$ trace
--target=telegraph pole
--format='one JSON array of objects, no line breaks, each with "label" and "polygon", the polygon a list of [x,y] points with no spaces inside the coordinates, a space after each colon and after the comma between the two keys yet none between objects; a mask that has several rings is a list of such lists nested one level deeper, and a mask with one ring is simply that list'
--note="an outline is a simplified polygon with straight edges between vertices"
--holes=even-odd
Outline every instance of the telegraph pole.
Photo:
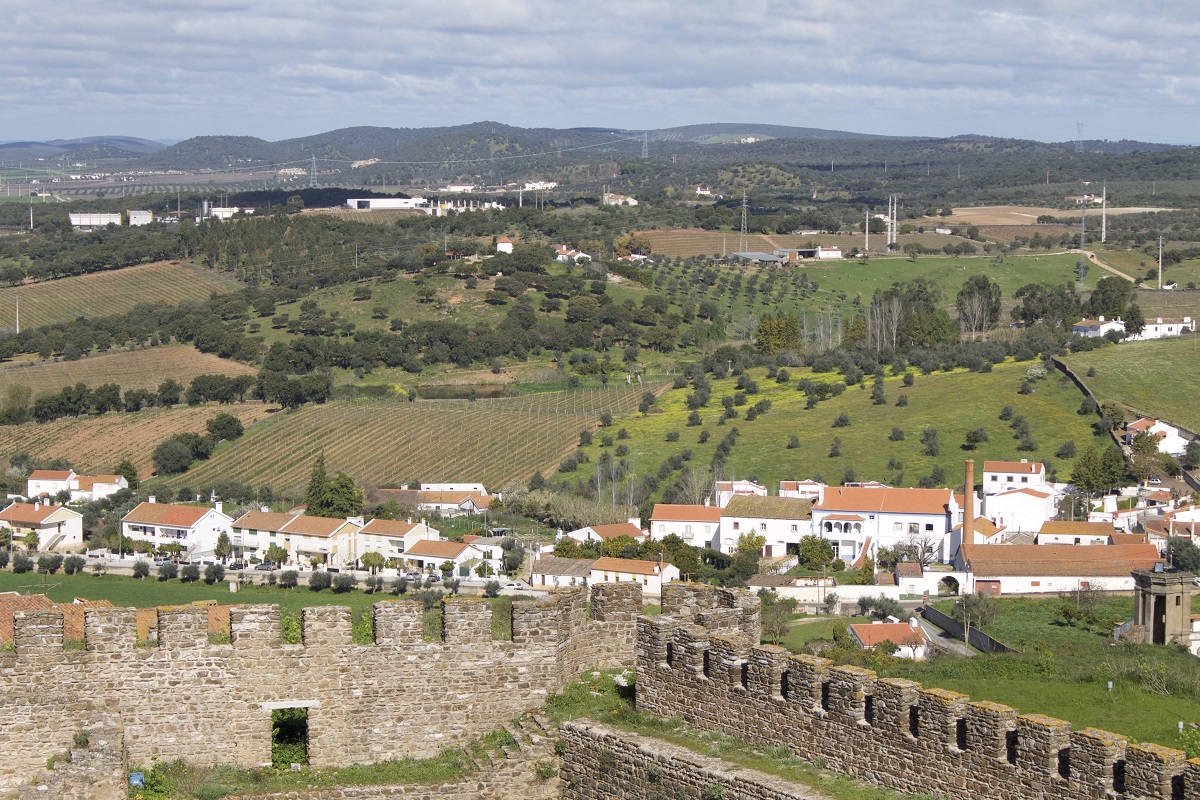
[{"label": "telegraph pole", "polygon": [[1162,291],[1163,283],[1162,279],[1163,263],[1163,237],[1159,236],[1158,269],[1158,289]]},{"label": "telegraph pole", "polygon": [[741,225],[739,241],[739,253],[746,253],[748,250],[747,224],[747,197],[745,189],[743,192],[743,201],[741,211]]}]

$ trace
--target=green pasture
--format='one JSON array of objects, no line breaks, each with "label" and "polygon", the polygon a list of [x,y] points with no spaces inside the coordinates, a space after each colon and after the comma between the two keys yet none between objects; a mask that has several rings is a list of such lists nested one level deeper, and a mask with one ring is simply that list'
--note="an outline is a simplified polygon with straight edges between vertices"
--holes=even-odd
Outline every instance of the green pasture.
[{"label": "green pasture", "polygon": [[[1192,335],[1187,337],[1125,343],[1067,356],[1064,360],[1101,401],[1114,400],[1139,413],[1159,417],[1194,431],[1200,430],[1200,406],[1196,398],[1196,390],[1200,383],[1200,336]],[[1095,370],[1095,376],[1087,376],[1088,370]]]},{"label": "green pasture", "polygon": [[[851,468],[857,480],[878,480],[894,485],[913,486],[936,465],[944,468],[949,486],[961,484],[964,459],[1035,459],[1048,462],[1066,476],[1073,460],[1055,458],[1057,449],[1071,439],[1080,453],[1091,443],[1104,444],[1091,428],[1094,418],[1077,414],[1083,396],[1064,376],[1054,374],[1034,384],[1035,392],[1022,396],[1017,390],[1031,362],[997,364],[990,373],[970,373],[964,370],[915,376],[914,386],[905,388],[899,375],[885,379],[886,404],[873,405],[870,388],[849,387],[844,393],[806,410],[806,396],[795,388],[798,379],[806,376],[816,381],[841,381],[840,374],[814,374],[805,368],[788,369],[792,381],[782,386],[766,377],[763,368],[750,371],[761,391],[738,409],[740,417],[718,424],[723,412],[721,397],[735,395],[735,377],[713,380],[712,400],[700,412],[703,425],[688,427],[685,400],[691,389],[668,390],[648,416],[637,413],[615,421],[610,428],[601,430],[585,450],[590,461],[561,477],[588,479],[603,451],[627,446],[629,462],[638,474],[653,474],[667,456],[691,449],[691,465],[705,469],[721,439],[735,426],[740,435],[726,463],[725,477],[754,478],[774,490],[780,480],[818,477],[837,484]],[[1020,452],[1008,424],[997,418],[1005,404],[1028,420],[1038,449]],[[935,458],[924,454],[920,439],[923,429],[931,427],[938,430],[940,452]],[[962,449],[967,431],[983,426],[990,437],[973,452]],[[773,407],[753,421],[745,420],[746,409],[761,399],[770,399]],[[834,428],[833,421],[844,412],[851,418],[849,426]],[[842,456],[830,457],[833,439],[840,438]],[[904,431],[903,441],[890,441],[893,426]],[[908,406],[896,406],[900,394],[908,395]],[[799,437],[800,447],[787,448],[792,435]],[[605,449],[601,437],[612,436],[613,446]],[[702,430],[710,434],[706,444],[697,442]],[[669,432],[678,433],[678,442],[667,442]],[[629,438],[617,438],[623,428]]]}]

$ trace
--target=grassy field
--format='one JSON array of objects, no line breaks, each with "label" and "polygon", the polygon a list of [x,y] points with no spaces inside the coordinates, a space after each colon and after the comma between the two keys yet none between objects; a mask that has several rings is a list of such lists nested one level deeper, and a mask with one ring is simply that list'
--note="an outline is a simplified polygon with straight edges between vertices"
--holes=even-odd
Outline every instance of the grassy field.
[{"label": "grassy field", "polygon": [[143,478],[149,477],[153,469],[150,458],[153,449],[164,439],[181,432],[203,433],[207,421],[219,412],[232,413],[247,425],[267,416],[267,406],[258,402],[231,405],[179,406],[168,409],[149,409],[134,413],[111,413],[94,417],[65,418],[44,424],[32,423],[16,426],[0,426],[0,457],[7,458],[24,451],[39,459],[65,458],[79,471],[111,472],[120,460],[127,458],[135,465]]},{"label": "grassy field", "polygon": [[172,378],[187,386],[194,377],[201,374],[256,375],[256,370],[246,364],[202,353],[191,345],[142,349],[134,351],[117,351],[86,357],[76,361],[42,361],[18,360],[0,364],[0,394],[15,383],[31,387],[33,397],[52,392],[81,381],[93,388],[105,383],[116,383],[124,390],[135,388],[154,390],[165,380]]},{"label": "grassy field", "polygon": [[[1200,431],[1200,405],[1196,403],[1195,390],[1200,384],[1200,336],[1125,343],[1096,350],[1069,355],[1064,360],[1101,400],[1116,400],[1138,413],[1160,417],[1194,431]],[[1095,377],[1086,377],[1089,369],[1095,369]]]},{"label": "grassy field", "polygon": [[593,427],[603,409],[620,416],[636,409],[643,391],[653,387],[622,386],[612,388],[479,401],[349,401],[307,406],[280,414],[248,431],[242,439],[221,447],[211,459],[168,481],[171,486],[194,486],[224,478],[257,485],[268,484],[278,491],[303,490],[316,455],[323,451],[330,470],[344,470],[361,484],[395,488],[413,481],[475,480],[499,488],[514,480],[524,481],[537,470],[550,471],[577,443],[580,430]]},{"label": "grassy field", "polygon": [[160,262],[16,287],[0,288],[0,329],[15,327],[16,299],[20,298],[21,324],[28,328],[73,320],[80,316],[95,318],[127,312],[140,303],[158,303],[175,304],[185,300],[205,300],[214,292],[225,292],[237,287],[236,283],[209,271],[184,267],[172,262]]},{"label": "grassy field", "polygon": [[[936,465],[944,469],[951,487],[962,481],[963,459],[1036,459],[1049,462],[1066,476],[1072,460],[1055,458],[1054,453],[1066,440],[1073,440],[1080,452],[1093,441],[1092,420],[1076,413],[1083,397],[1064,377],[1054,375],[1036,383],[1035,393],[1021,396],[1017,389],[1030,363],[997,364],[990,373],[955,372],[916,376],[914,386],[903,388],[900,376],[885,379],[886,405],[873,405],[870,391],[855,387],[808,410],[805,395],[795,389],[797,379],[835,380],[835,375],[814,375],[806,369],[789,370],[791,382],[783,387],[765,377],[765,370],[751,370],[761,394],[748,396],[750,405],[761,399],[772,400],[771,410],[751,422],[744,419],[746,406],[739,408],[739,418],[717,425],[722,414],[721,397],[734,395],[736,378],[713,380],[712,401],[701,411],[702,427],[687,427],[686,388],[666,392],[651,415],[636,414],[613,422],[614,444],[628,447],[628,459],[639,474],[654,473],[664,459],[687,448],[693,452],[692,464],[707,466],[718,443],[734,425],[741,435],[727,460],[726,477],[755,478],[774,491],[780,480],[819,477],[838,483],[850,468],[859,480],[875,479],[894,485],[913,486]],[[1039,449],[1031,452],[1018,452],[1011,430],[997,416],[1006,404],[1028,420]],[[586,450],[591,460],[567,477],[587,477],[604,450],[599,437]],[[924,428],[937,428],[940,447],[938,457],[924,455],[920,438]],[[990,438],[971,453],[962,449],[966,433],[982,425]],[[843,412],[850,416],[849,426],[833,428],[833,421]],[[842,456],[829,457],[834,438],[841,438]],[[903,441],[889,440],[893,426],[905,432]],[[791,435],[799,437],[800,447],[787,448]],[[900,394],[908,395],[908,406],[896,407]],[[668,432],[679,433],[678,442],[666,442]],[[710,435],[706,444],[697,442],[703,429]],[[627,431],[628,439],[614,438],[621,428]]]}]

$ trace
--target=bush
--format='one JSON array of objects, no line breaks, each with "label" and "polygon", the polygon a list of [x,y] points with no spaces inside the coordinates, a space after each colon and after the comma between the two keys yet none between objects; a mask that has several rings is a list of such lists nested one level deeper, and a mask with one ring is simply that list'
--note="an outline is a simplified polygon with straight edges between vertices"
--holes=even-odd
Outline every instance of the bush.
[{"label": "bush", "polygon": [[488,580],[484,586],[484,596],[490,598],[499,597],[501,584],[498,580]]},{"label": "bush", "polygon": [[150,564],[143,560],[137,560],[133,566],[132,571],[133,578],[143,579],[149,576],[150,572]]},{"label": "bush", "polygon": [[1077,453],[1077,448],[1074,440],[1068,440],[1061,445],[1056,452],[1056,457],[1062,459],[1067,459],[1074,458]]},{"label": "bush", "polygon": [[278,584],[281,588],[294,589],[298,584],[299,575],[297,570],[286,570],[281,572],[278,578]]},{"label": "bush", "polygon": [[905,434],[902,428],[898,427],[893,427],[889,436],[889,440],[895,442],[903,441],[905,438]]},{"label": "bush", "polygon": [[404,576],[399,576],[391,581],[390,592],[394,595],[401,595],[406,593],[408,588],[408,581]]},{"label": "bush", "polygon": [[1013,407],[1009,405],[1005,405],[1002,409],[999,415],[999,419],[1003,421],[1008,421],[1012,419],[1015,413]]},{"label": "bush", "polygon": [[698,411],[693,411],[688,414],[687,423],[688,426],[698,426],[702,425],[702,418]]},{"label": "bush", "polygon": [[836,428],[845,427],[849,426],[851,423],[849,415],[843,411],[835,419],[832,426]]},{"label": "bush", "polygon": [[55,574],[62,565],[64,558],[62,555],[45,554],[38,557],[37,564],[37,568],[39,573]]},{"label": "bush", "polygon": [[311,591],[320,591],[331,587],[332,581],[330,573],[322,571],[314,571],[310,576],[308,586]]},{"label": "bush", "polygon": [[12,557],[12,569],[14,573],[22,574],[30,572],[33,568],[33,560],[28,556],[22,553],[15,553]]},{"label": "bush", "polygon": [[923,446],[923,451],[926,456],[935,457],[939,456],[940,448],[937,429],[933,428],[928,428],[923,431],[921,438],[921,442]]},{"label": "bush", "polygon": [[907,394],[901,393],[898,397],[896,404],[897,407],[906,407],[909,403]]},{"label": "bush", "polygon": [[[64,573],[70,575],[84,572],[86,565],[86,561],[82,556],[72,555],[65,558],[63,564]],[[0,567],[6,566],[8,562],[8,554],[4,553],[0,558]]]},{"label": "bush", "polygon": [[198,565],[192,564],[186,564],[181,567],[179,571],[179,578],[181,582],[188,583],[197,581],[200,577],[200,570]]},{"label": "bush", "polygon": [[902,385],[905,387],[913,387],[915,380],[913,373],[909,372],[906,372],[902,380]]},{"label": "bush", "polygon": [[344,593],[357,588],[357,580],[355,576],[349,573],[339,573],[334,578],[332,582],[332,588],[335,593]]},{"label": "bush", "polygon": [[706,429],[701,431],[697,441],[699,444],[703,444],[707,442],[710,437],[710,433]]},{"label": "bush", "polygon": [[836,437],[835,438],[832,443],[829,455],[832,458],[841,456],[841,452],[842,443],[840,438]]},{"label": "bush", "polygon": [[679,441],[679,431],[668,431],[664,439],[668,442],[675,442]]},{"label": "bush", "polygon": [[185,472],[190,466],[193,460],[192,450],[186,445],[172,437],[160,443],[153,452],[151,457],[157,472],[161,474],[173,474]]},{"label": "bush", "polygon": [[789,438],[787,445],[787,449],[798,449],[801,444],[800,439],[798,435],[793,434]]},{"label": "bush", "polygon": [[213,564],[207,566],[204,571],[204,582],[210,585],[214,584],[223,580],[225,576],[225,568],[219,564]]},{"label": "bush", "polygon": [[159,566],[157,570],[157,579],[160,581],[165,581],[177,578],[180,571],[178,565],[172,562]]}]

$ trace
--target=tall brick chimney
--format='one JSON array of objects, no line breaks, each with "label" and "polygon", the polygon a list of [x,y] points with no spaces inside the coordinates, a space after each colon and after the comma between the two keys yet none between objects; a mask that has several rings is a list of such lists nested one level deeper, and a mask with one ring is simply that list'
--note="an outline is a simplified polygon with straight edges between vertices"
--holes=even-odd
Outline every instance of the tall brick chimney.
[{"label": "tall brick chimney", "polygon": [[[965,463],[964,504],[964,518],[962,528],[962,547],[969,547],[973,542],[973,522],[975,517],[974,500],[974,464],[973,459],[967,459]],[[964,557],[968,554],[964,551]]]}]

